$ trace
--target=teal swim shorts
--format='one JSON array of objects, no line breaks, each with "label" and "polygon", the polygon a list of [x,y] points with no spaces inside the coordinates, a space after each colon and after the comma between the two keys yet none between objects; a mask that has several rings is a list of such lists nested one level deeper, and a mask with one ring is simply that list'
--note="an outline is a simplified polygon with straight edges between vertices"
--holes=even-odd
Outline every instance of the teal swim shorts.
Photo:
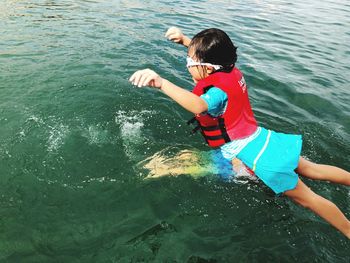
[{"label": "teal swim shorts", "polygon": [[251,169],[255,172],[256,176],[260,178],[263,182],[277,194],[283,193],[283,192],[294,189],[297,186],[298,176],[295,170],[298,165],[302,147],[302,135],[287,134],[275,132],[261,127],[261,131],[259,135],[245,146],[239,153],[237,157],[247,165]]}]

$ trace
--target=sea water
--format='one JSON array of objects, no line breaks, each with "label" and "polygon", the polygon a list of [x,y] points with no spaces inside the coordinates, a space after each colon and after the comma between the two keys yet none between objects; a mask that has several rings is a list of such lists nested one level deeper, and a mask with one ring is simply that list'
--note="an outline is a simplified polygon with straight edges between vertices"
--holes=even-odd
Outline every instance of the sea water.
[{"label": "sea water", "polygon": [[[312,161],[336,165],[349,170],[350,116],[350,45],[350,2],[345,0],[305,1],[276,0],[272,1],[186,1],[97,0],[27,1],[1,0],[0,8],[0,262],[350,262],[350,243],[342,235],[317,216],[282,197],[275,197],[267,187],[255,180],[221,180],[213,175],[194,177],[191,172],[177,176],[164,176],[147,181],[148,171],[138,165],[154,155],[168,160],[183,151],[204,153],[208,151],[199,135],[189,137],[186,122],[192,116],[159,92],[149,88],[137,89],[128,82],[130,75],[138,69],[151,68],[165,78],[190,91],[193,84],[185,66],[186,49],[165,39],[164,35],[169,26],[179,26],[189,38],[204,28],[215,27],[226,31],[238,47],[238,67],[244,72],[256,118],[262,126],[279,131],[303,134],[303,156]],[[328,183],[304,180],[314,191],[333,201],[350,217],[350,193],[348,187]]]}]

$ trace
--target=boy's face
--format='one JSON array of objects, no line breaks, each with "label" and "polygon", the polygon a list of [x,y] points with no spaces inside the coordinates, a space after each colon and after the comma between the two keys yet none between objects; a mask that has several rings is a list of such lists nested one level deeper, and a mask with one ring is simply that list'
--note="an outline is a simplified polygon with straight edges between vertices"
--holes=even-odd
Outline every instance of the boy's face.
[{"label": "boy's face", "polygon": [[[209,66],[200,65],[197,65],[193,66],[189,66],[187,67],[189,72],[191,75],[194,82],[196,83],[201,80],[205,78],[211,73],[213,72],[213,68]],[[194,57],[194,53],[192,49],[191,48],[188,52],[188,57],[192,58],[192,60],[197,61],[199,61]]]}]

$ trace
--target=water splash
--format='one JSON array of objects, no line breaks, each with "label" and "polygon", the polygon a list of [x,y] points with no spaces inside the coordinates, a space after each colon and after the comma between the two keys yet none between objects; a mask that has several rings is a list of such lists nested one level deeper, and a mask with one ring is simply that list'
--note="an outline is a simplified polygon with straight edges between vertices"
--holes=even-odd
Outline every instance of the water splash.
[{"label": "water splash", "polygon": [[116,113],[115,120],[116,124],[120,127],[121,137],[123,143],[124,151],[129,158],[133,160],[139,154],[138,147],[144,145],[147,140],[143,135],[144,121],[148,119],[151,115],[156,112],[146,110],[140,111],[134,111],[128,112],[121,110]]},{"label": "water splash", "polygon": [[50,152],[56,151],[57,150],[63,145],[64,141],[64,140],[67,136],[69,132],[69,128],[68,126],[61,123],[58,124],[53,126],[49,126],[49,137],[47,141],[47,150]]},{"label": "water splash", "polygon": [[81,125],[81,132],[82,136],[86,138],[88,141],[90,145],[100,145],[108,143],[113,143],[113,142],[110,137],[111,136],[108,130],[103,127],[102,124],[98,123],[99,124],[93,124],[89,125],[86,127],[85,125]]}]

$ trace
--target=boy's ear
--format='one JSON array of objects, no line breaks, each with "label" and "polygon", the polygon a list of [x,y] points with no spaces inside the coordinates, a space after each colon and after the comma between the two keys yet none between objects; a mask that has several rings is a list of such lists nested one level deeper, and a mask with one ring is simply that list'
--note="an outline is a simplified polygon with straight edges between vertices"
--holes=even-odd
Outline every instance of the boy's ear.
[{"label": "boy's ear", "polygon": [[214,68],[210,66],[206,66],[206,70],[208,74],[209,74],[213,73],[214,69]]}]

